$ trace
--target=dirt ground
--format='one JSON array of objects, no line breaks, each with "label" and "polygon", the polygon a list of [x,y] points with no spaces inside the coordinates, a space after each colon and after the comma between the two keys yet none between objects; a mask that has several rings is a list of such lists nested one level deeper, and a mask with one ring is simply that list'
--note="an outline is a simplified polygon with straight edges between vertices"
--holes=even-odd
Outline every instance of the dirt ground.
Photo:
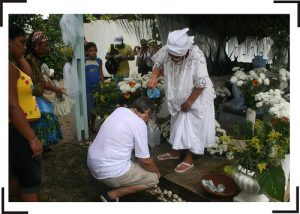
[{"label": "dirt ground", "polygon": [[[105,187],[98,181],[92,177],[86,164],[86,158],[88,147],[86,144],[65,143],[63,142],[51,147],[52,151],[48,153],[44,154],[42,168],[42,183],[40,191],[40,199],[44,202],[99,202],[99,198],[101,191],[103,191]],[[158,201],[153,196],[145,192],[139,193],[124,197],[119,201],[133,202]]]}]

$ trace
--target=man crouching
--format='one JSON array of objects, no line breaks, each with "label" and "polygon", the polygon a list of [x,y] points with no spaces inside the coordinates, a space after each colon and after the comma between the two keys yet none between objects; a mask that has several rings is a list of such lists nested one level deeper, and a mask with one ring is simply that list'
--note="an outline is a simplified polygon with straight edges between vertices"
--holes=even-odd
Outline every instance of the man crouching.
[{"label": "man crouching", "polygon": [[[155,107],[154,103],[149,99],[145,97],[137,98],[131,108],[119,107],[104,121],[94,141],[90,147],[88,152],[87,163],[92,175],[101,182],[113,188],[111,191],[101,193],[100,199],[105,202],[109,202],[118,201],[118,198],[130,194],[146,190],[158,184],[160,176],[159,170],[150,156],[148,144],[147,131],[147,124]],[[130,160],[134,149],[135,160]]]}]

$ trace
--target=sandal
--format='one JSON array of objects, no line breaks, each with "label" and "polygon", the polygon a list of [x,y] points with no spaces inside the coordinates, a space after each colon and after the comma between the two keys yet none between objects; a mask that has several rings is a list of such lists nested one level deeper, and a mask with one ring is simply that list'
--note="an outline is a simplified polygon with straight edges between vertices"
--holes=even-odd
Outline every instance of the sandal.
[{"label": "sandal", "polygon": [[169,153],[163,153],[165,154],[158,155],[157,158],[159,160],[164,160],[175,159],[179,159],[179,156],[173,156]]},{"label": "sandal", "polygon": [[185,162],[181,162],[181,163],[177,165],[177,166],[174,170],[175,172],[180,173],[181,173],[185,172],[195,166],[192,164],[187,163]]}]

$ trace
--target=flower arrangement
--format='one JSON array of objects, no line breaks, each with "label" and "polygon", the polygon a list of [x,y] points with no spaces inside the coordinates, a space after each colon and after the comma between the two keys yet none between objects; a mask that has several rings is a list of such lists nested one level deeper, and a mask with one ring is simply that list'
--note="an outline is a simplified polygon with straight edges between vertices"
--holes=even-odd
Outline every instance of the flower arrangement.
[{"label": "flower arrangement", "polygon": [[266,123],[256,119],[254,126],[254,134],[249,138],[243,140],[241,144],[238,145],[230,144],[229,149],[233,156],[234,160],[231,166],[224,166],[224,171],[229,174],[242,171],[241,168],[253,173],[254,178],[256,178],[260,187],[265,193],[278,200],[283,201],[284,197],[285,181],[285,176],[281,166],[281,162],[289,152],[289,135],[272,124]]},{"label": "flower arrangement", "polygon": [[285,82],[289,80],[290,78],[290,72],[283,68],[282,68],[280,69],[279,70],[279,78],[281,82]]},{"label": "flower arrangement", "polygon": [[141,86],[141,83],[140,83],[133,79],[131,79],[131,80],[119,82],[118,84],[118,88],[119,88],[122,94],[120,101],[121,106],[122,105],[126,105],[128,106],[132,104],[136,98],[140,97],[143,93]]},{"label": "flower arrangement", "polygon": [[[120,102],[123,104],[129,105],[138,97],[143,95],[147,95],[147,83],[150,77],[152,72],[149,72],[148,74],[141,76],[141,74],[137,74],[131,75],[131,77],[124,81],[118,83],[118,86],[121,91],[123,95],[123,96]],[[158,98],[154,98],[153,100],[156,105],[156,112],[160,112],[161,105],[164,99],[165,94],[164,93],[164,79],[165,78],[161,77],[158,79],[158,83],[157,87],[160,91],[160,95]]]},{"label": "flower arrangement", "polygon": [[93,109],[92,110],[95,115],[99,115],[104,117],[112,113],[116,108],[120,102],[120,99],[122,95],[121,91],[117,88],[116,83],[112,81],[108,81],[102,83],[98,85],[94,91],[93,95],[95,100],[95,105]]},{"label": "flower arrangement", "polygon": [[215,110],[216,114],[219,114],[220,113],[222,104],[226,103],[226,102],[231,95],[231,93],[227,88],[223,86],[221,86],[217,87],[219,86],[215,87],[216,99],[215,97],[214,102]]},{"label": "flower arrangement", "polygon": [[226,154],[226,157],[229,159],[231,159],[231,156],[228,152],[227,154],[228,149],[228,145],[232,142],[231,141],[230,137],[226,135],[226,131],[225,130],[221,128],[220,123],[219,125],[218,121],[215,121],[216,133],[216,138],[215,136],[216,141],[215,146],[207,148],[207,150],[211,155],[215,155],[216,154],[221,155]]},{"label": "flower arrangement", "polygon": [[161,130],[162,137],[168,141],[169,141],[170,133],[170,119],[166,119],[168,120],[164,120],[164,122],[163,122],[157,125],[159,125],[160,132]]},{"label": "flower arrangement", "polygon": [[267,69],[263,68],[259,68],[252,70],[247,74],[245,72],[243,68],[237,67],[235,67],[231,70],[235,71],[234,75],[232,76],[230,80],[232,84],[234,84],[241,89],[242,92],[245,99],[245,103],[247,107],[254,109],[255,107],[255,95],[260,92],[264,92],[270,88],[270,79],[266,77],[266,75]]},{"label": "flower arrangement", "polygon": [[223,87],[217,88],[215,90],[216,95],[223,98],[231,96],[231,92],[226,87],[222,86]]},{"label": "flower arrangement", "polygon": [[[93,94],[94,96],[96,105],[93,109],[94,114],[103,116],[108,115],[118,106],[130,106],[136,98],[146,94],[147,88],[147,83],[151,75],[150,71],[149,74],[142,76],[140,74],[136,74],[127,79],[116,84],[114,81],[108,80],[105,81],[96,87]],[[160,97],[153,100],[156,105],[156,111],[159,112],[162,103],[164,99],[164,78],[159,78],[158,87],[160,90]]]},{"label": "flower arrangement", "polygon": [[258,108],[262,108],[266,109],[266,112],[270,114],[272,117],[281,118],[285,118],[289,119],[290,111],[289,113],[290,106],[289,102],[286,101],[282,96],[283,92],[282,92],[278,89],[273,90],[273,89],[268,90],[270,91],[265,92],[261,92],[256,95],[255,96],[255,100],[257,101],[256,106]]}]

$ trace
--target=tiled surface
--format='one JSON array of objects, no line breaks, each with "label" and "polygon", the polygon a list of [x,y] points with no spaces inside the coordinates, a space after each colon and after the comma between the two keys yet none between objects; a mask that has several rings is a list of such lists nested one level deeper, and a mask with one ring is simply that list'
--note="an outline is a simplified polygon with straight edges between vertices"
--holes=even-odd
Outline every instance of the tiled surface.
[{"label": "tiled surface", "polygon": [[223,173],[223,167],[229,161],[224,158],[218,157],[214,157],[202,155],[202,156],[198,155],[194,157],[194,167],[186,172],[184,173],[175,173],[174,169],[178,163],[179,164],[182,159],[178,160],[169,160],[161,161],[156,158],[157,155],[166,152],[170,150],[170,145],[166,143],[163,143],[155,147],[151,150],[151,154],[155,162],[159,168],[162,176],[169,181],[181,187],[182,187],[188,191],[192,192],[199,196],[199,202],[201,199],[211,201],[230,201],[233,199],[227,198],[223,198],[213,196],[203,191],[199,184],[202,176],[213,173]]}]

